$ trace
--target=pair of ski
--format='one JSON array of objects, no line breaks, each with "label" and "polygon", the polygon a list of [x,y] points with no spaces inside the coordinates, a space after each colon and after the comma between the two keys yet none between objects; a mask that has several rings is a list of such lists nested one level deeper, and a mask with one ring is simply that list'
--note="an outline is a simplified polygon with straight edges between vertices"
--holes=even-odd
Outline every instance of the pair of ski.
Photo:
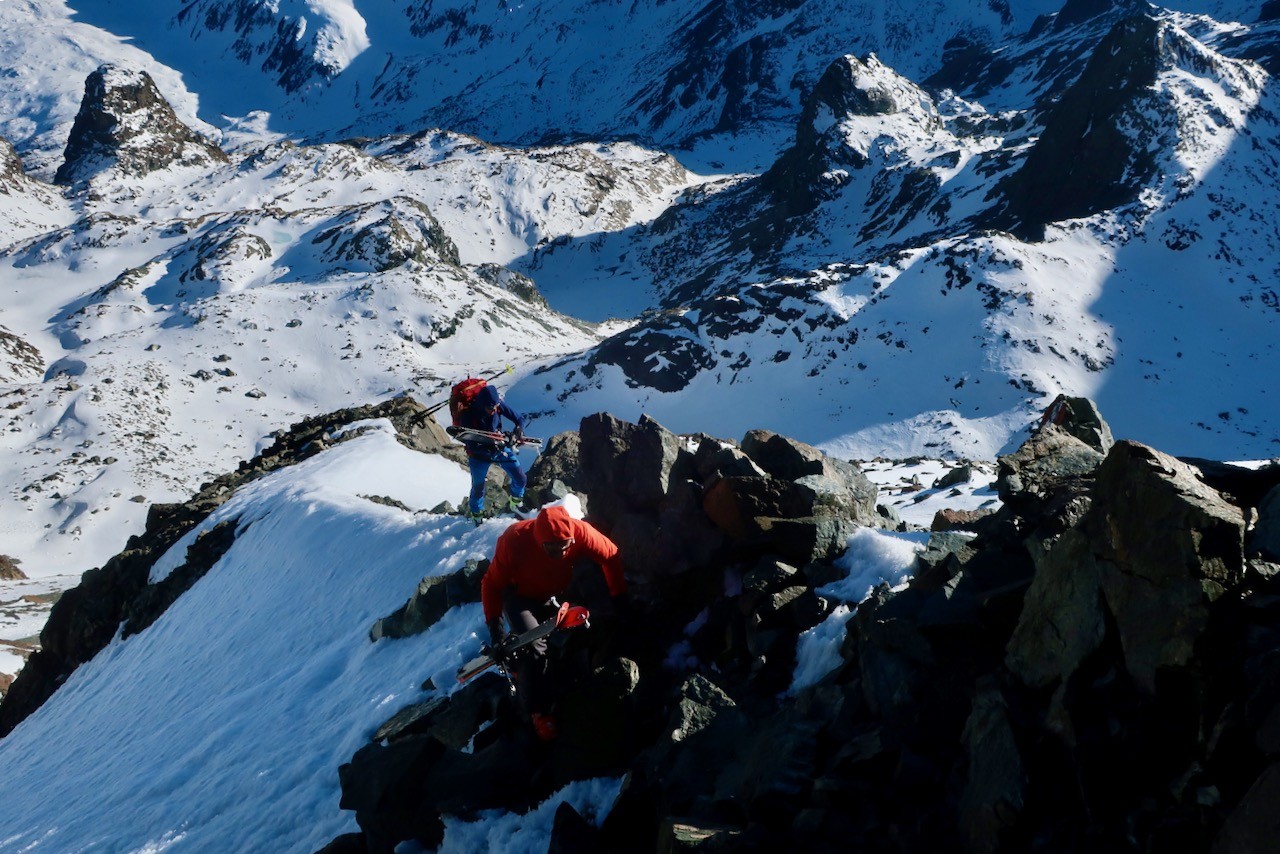
[{"label": "pair of ski", "polygon": [[543,444],[541,439],[523,436],[515,439],[511,433],[496,431],[489,431],[453,426],[445,427],[446,432],[451,436],[461,442],[480,442],[495,445],[535,446],[539,447]]},{"label": "pair of ski", "polygon": [[589,610],[566,602],[559,605],[556,615],[540,624],[520,634],[508,636],[494,648],[483,647],[480,655],[463,665],[457,672],[457,682],[465,683],[491,667],[497,667],[504,676],[511,678],[507,665],[514,653],[538,640],[549,636],[558,631],[589,626]]}]

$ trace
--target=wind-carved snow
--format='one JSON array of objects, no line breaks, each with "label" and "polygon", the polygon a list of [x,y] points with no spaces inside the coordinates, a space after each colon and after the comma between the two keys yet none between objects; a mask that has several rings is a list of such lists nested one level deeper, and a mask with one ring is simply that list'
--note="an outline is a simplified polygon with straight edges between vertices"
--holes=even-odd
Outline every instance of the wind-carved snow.
[{"label": "wind-carved snow", "polygon": [[[179,562],[193,536],[224,521],[236,520],[236,541],[212,569],[146,630],[125,640],[118,639],[74,674],[45,705],[0,742],[4,810],[0,815],[3,847],[39,851],[161,848],[179,838],[193,850],[317,850],[339,834],[356,830],[354,815],[339,809],[338,769],[396,709],[448,689],[421,689],[427,677],[440,686],[456,685],[453,671],[481,647],[479,605],[459,607],[421,636],[370,643],[370,624],[401,606],[423,576],[448,574],[470,559],[488,556],[506,523],[494,520],[478,528],[460,518],[408,512],[370,502],[361,495],[388,495],[417,510],[465,494],[469,478],[462,466],[400,446],[385,423],[374,431],[244,487],[163,559],[165,568]],[[617,790],[616,782],[579,783],[567,795],[585,810],[603,815]],[[450,828],[454,839],[484,838],[490,828],[458,821]],[[523,832],[546,846],[550,824],[533,822]]]}]

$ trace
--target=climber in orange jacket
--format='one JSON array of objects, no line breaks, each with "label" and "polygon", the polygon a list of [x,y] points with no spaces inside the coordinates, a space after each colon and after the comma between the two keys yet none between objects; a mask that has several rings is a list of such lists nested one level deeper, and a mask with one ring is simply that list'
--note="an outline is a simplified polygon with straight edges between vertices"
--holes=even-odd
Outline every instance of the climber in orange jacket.
[{"label": "climber in orange jacket", "polygon": [[[543,508],[534,519],[513,523],[497,540],[495,554],[481,582],[481,603],[493,646],[497,647],[505,635],[501,620],[504,613],[513,633],[524,633],[554,614],[554,607],[547,603],[553,597],[566,597],[589,608],[597,616],[606,616],[613,608],[614,601],[625,593],[627,585],[618,548],[611,540],[587,522],[573,518],[562,506]],[[529,653],[516,659],[512,667],[519,689],[521,702],[538,735],[546,741],[555,737],[557,728],[553,710],[555,700],[547,654],[547,639],[530,644]]]}]

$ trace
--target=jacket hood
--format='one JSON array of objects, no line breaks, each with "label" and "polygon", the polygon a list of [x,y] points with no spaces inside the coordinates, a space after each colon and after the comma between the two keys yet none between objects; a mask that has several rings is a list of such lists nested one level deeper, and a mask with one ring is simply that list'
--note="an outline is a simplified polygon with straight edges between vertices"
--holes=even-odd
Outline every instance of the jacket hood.
[{"label": "jacket hood", "polygon": [[541,544],[569,539],[574,537],[572,518],[564,508],[559,506],[546,508],[540,511],[534,521],[534,540]]},{"label": "jacket hood", "polygon": [[492,385],[486,385],[476,394],[473,405],[484,410],[490,410],[499,405],[501,398],[497,389]]}]

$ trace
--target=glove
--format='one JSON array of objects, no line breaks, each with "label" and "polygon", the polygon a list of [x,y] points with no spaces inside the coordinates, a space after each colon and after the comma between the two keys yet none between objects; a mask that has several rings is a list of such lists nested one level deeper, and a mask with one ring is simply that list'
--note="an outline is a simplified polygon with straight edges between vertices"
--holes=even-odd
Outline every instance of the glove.
[{"label": "glove", "polygon": [[506,440],[507,447],[513,448],[519,445],[520,442],[523,437],[523,431],[521,427],[517,426],[508,436]]}]

